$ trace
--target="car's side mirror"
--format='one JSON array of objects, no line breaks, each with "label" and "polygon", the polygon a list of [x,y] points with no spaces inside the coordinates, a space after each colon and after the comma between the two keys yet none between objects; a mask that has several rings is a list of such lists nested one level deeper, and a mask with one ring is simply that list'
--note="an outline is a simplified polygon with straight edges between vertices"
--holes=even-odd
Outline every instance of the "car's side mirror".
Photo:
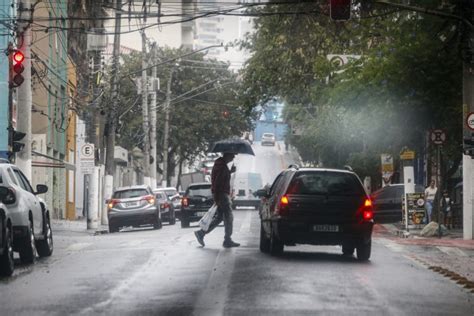
[{"label": "car's side mirror", "polygon": [[48,191],[48,187],[45,185],[39,184],[36,186],[36,190],[35,194],[37,195],[38,194],[42,194],[47,192]]},{"label": "car's side mirror", "polygon": [[262,198],[263,197],[269,197],[269,193],[268,193],[267,189],[260,189],[256,191],[253,194],[254,196]]},{"label": "car's side mirror", "polygon": [[5,204],[7,205],[9,204],[13,204],[16,202],[16,198],[14,192],[10,189],[6,187],[0,187],[0,201]]}]

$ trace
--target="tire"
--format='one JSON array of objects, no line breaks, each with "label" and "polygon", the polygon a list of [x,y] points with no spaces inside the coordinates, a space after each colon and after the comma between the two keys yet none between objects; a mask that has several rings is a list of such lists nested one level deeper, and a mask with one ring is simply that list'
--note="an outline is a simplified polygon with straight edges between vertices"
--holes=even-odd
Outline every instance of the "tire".
[{"label": "tire", "polygon": [[371,240],[367,241],[369,242],[361,242],[357,247],[357,259],[360,261],[368,261],[370,257],[371,253]]},{"label": "tire", "polygon": [[352,256],[354,253],[355,247],[353,245],[349,244],[343,244],[342,247],[342,252],[344,256]]},{"label": "tire", "polygon": [[114,233],[119,232],[119,226],[111,223],[109,223],[109,233]]},{"label": "tire", "polygon": [[0,257],[0,275],[3,276],[10,276],[13,274],[14,270],[14,256],[12,242],[12,235],[9,227],[5,225],[5,243],[3,253]]},{"label": "tire", "polygon": [[162,227],[162,222],[161,218],[159,218],[158,214],[157,216],[154,223],[153,224],[153,229],[161,229]]},{"label": "tire", "polygon": [[263,226],[263,224],[261,224],[260,233],[260,251],[264,253],[269,253],[270,251],[270,240],[266,235]]},{"label": "tire", "polygon": [[44,227],[43,240],[40,240],[36,242],[37,251],[40,257],[47,257],[52,255],[54,247],[53,240],[53,235],[51,226],[49,216],[45,215],[44,222]]},{"label": "tire", "polygon": [[29,226],[27,232],[27,236],[24,241],[23,243],[23,247],[20,249],[19,253],[20,257],[20,261],[23,263],[34,263],[36,260],[37,251],[36,247],[36,243],[34,237],[34,229],[32,220],[29,221]]},{"label": "tire", "polygon": [[169,220],[169,225],[175,225],[176,223],[176,218],[174,208],[171,212]]},{"label": "tire", "polygon": [[269,250],[271,255],[277,256],[283,253],[284,249],[284,245],[282,241],[278,238],[273,230],[273,227],[272,227],[270,239],[270,248]]},{"label": "tire", "polygon": [[188,228],[190,225],[189,221],[184,219],[181,219],[181,228]]}]

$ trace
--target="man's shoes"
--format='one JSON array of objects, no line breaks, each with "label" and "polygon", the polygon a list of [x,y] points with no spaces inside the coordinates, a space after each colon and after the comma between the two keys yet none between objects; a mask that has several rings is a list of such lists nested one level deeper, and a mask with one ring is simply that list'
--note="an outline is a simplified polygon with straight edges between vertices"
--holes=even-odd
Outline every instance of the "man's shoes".
[{"label": "man's shoes", "polygon": [[238,247],[240,246],[240,244],[235,242],[231,240],[225,240],[223,243],[223,247],[227,248]]},{"label": "man's shoes", "polygon": [[194,232],[196,238],[200,245],[203,247],[205,246],[204,239],[204,235],[205,235],[203,231],[201,230],[199,230]]}]

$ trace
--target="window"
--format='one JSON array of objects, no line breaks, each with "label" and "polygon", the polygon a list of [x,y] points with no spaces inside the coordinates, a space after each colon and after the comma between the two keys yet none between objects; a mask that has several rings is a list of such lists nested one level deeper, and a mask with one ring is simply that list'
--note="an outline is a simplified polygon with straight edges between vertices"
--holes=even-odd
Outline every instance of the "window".
[{"label": "window", "polygon": [[9,167],[7,170],[9,176],[11,180],[14,184],[18,185],[18,182],[11,169]]},{"label": "window", "polygon": [[336,172],[308,172],[305,171],[301,172],[297,172],[290,184],[288,188],[288,193],[291,194],[314,195],[322,194],[341,195],[361,195],[365,193],[362,186],[356,177],[351,174]]},{"label": "window", "polygon": [[150,194],[149,193],[146,189],[130,189],[128,190],[116,191],[113,196],[113,198],[122,199],[133,198],[145,196]]},{"label": "window", "polygon": [[17,176],[18,181],[23,189],[30,192],[30,193],[34,193],[34,192],[29,182],[20,170],[14,169],[14,172]]},{"label": "window", "polygon": [[196,186],[192,186],[188,188],[188,190],[187,195],[191,197],[196,196],[208,197],[212,196],[211,187],[210,185],[198,185]]}]

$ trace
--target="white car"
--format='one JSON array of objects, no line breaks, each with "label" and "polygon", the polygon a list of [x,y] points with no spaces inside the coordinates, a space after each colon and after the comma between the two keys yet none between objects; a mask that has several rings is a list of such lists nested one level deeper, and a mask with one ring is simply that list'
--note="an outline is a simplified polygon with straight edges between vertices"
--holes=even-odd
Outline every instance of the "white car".
[{"label": "white car", "polygon": [[276,142],[275,135],[272,133],[263,133],[262,137],[261,138],[261,146],[269,144],[267,145],[275,146],[275,140]]},{"label": "white car", "polygon": [[13,238],[13,250],[19,252],[20,260],[25,263],[34,263],[38,254],[41,257],[51,256],[53,250],[53,238],[51,226],[49,210],[44,201],[37,196],[48,191],[47,185],[37,185],[36,192],[31,186],[29,181],[19,168],[12,164],[4,162],[0,164],[0,186],[8,189],[8,193],[3,197],[2,201],[8,210],[12,226]]},{"label": "white car", "polygon": [[[0,202],[0,276],[11,276],[14,271],[14,265],[13,242],[12,225],[10,215],[8,210],[4,204]],[[0,200],[5,199],[10,192],[6,187],[0,187]]]}]

